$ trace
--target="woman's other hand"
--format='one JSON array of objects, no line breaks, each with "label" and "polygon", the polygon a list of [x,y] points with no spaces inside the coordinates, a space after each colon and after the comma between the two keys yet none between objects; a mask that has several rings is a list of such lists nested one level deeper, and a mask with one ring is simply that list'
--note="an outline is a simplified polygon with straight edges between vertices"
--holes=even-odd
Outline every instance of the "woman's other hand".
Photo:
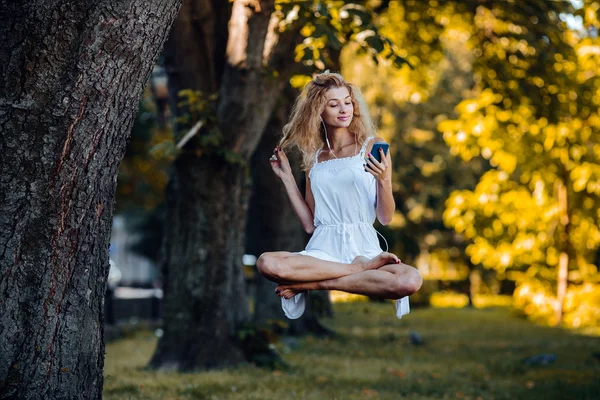
[{"label": "woman's other hand", "polygon": [[381,162],[378,162],[370,152],[367,156],[365,170],[375,176],[379,182],[387,182],[391,181],[391,158],[389,150],[386,155],[381,147],[379,149]]},{"label": "woman's other hand", "polygon": [[271,167],[275,173],[280,179],[284,179],[288,178],[293,177],[292,170],[288,159],[284,151],[277,147],[276,147],[271,158],[269,159]]}]

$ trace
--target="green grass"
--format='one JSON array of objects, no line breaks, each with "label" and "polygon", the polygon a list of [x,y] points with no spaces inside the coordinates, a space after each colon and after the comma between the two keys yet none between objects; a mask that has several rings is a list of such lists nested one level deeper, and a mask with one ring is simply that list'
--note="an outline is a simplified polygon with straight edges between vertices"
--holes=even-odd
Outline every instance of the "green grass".
[{"label": "green grass", "polygon": [[[416,399],[600,399],[600,361],[592,354],[600,352],[600,338],[580,335],[564,330],[539,326],[513,316],[508,309],[418,309],[401,320],[394,319],[392,304],[355,303],[335,305],[336,317],[323,322],[339,334],[334,338],[322,339],[308,337],[300,340],[298,348],[288,349],[280,342],[277,347],[291,367],[288,371],[263,370],[249,365],[227,370],[183,374],[150,372],[144,370],[156,344],[156,340],[149,332],[107,345],[104,399],[316,399]],[[551,365],[530,367],[521,363],[522,358],[541,353],[554,353],[558,359]],[[413,347],[407,337],[411,330],[418,332],[426,344]]]}]

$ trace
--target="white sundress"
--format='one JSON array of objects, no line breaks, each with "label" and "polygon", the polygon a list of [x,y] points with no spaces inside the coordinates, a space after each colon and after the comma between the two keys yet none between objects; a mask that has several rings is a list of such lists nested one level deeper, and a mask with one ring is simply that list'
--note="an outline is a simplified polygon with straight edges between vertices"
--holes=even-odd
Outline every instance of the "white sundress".
[{"label": "white sundress", "polygon": [[[314,213],[314,223],[315,229],[305,249],[294,254],[306,255],[328,261],[350,263],[359,255],[369,258],[374,258],[382,252],[373,224],[376,218],[376,178],[364,170],[366,145],[375,137],[368,137],[357,155],[318,162],[319,150],[315,156],[315,162],[309,174],[315,206]],[[303,314],[305,306],[305,293],[300,293],[291,299],[282,299],[282,307],[286,316],[291,319],[299,318]],[[409,312],[408,296],[396,301],[396,316],[400,318]]]}]

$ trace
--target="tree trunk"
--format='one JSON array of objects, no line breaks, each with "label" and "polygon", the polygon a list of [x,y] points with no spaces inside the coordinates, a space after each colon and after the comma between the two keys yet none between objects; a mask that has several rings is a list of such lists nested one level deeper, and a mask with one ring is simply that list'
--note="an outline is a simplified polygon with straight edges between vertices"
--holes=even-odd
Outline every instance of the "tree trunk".
[{"label": "tree trunk", "polygon": [[570,240],[570,220],[568,212],[568,197],[567,188],[564,182],[567,182],[568,177],[567,173],[563,173],[564,181],[558,183],[558,199],[560,214],[559,214],[561,229],[559,236],[562,249],[559,258],[559,262],[557,274],[557,297],[555,315],[557,325],[561,324],[563,316],[564,301],[568,284],[569,254],[571,249]]},{"label": "tree trunk", "polygon": [[243,231],[246,211],[244,205],[248,191],[245,186],[246,170],[238,164],[227,164],[214,168],[217,163],[222,164],[222,160],[200,159],[193,156],[182,156],[176,162],[167,191],[168,216],[165,230],[167,241],[163,269],[165,273],[164,332],[151,363],[152,367],[164,369],[191,370],[201,368],[223,367],[243,361],[244,357],[233,336],[238,325],[248,319],[248,308],[241,267]]},{"label": "tree trunk", "polygon": [[163,56],[168,78],[169,101],[172,113],[176,116],[181,114],[177,107],[178,99],[178,92],[183,89],[192,89],[201,91],[206,94],[216,93],[219,89],[220,81],[224,67],[225,53],[228,34],[228,20],[231,14],[231,5],[221,0],[184,0],[170,35],[165,45]]},{"label": "tree trunk", "polygon": [[179,0],[153,1],[132,0],[120,2],[104,0],[95,2],[83,1],[43,2],[36,1],[2,2],[0,57],[0,154],[2,158],[0,189],[0,363],[0,397],[16,399],[102,398],[104,351],[103,334],[103,303],[109,266],[108,251],[118,169],[145,84],[178,10]]},{"label": "tree trunk", "polygon": [[[200,145],[201,132],[183,148],[183,153],[175,163],[167,193],[167,224],[164,248],[165,255],[162,268],[166,284],[164,302],[165,309],[164,334],[150,363],[151,368],[189,370],[215,368],[233,365],[244,359],[243,349],[236,337],[237,327],[250,318],[242,273],[242,261],[249,178],[247,164],[258,143],[286,80],[286,73],[276,79],[263,67],[270,64],[265,49],[268,35],[274,28],[270,24],[275,1],[237,0],[231,4],[215,0],[186,0],[183,9],[194,16],[182,12],[175,23],[174,31],[178,39],[169,42],[165,58],[172,104],[176,103],[175,95],[182,89],[200,90],[208,94],[217,89],[219,95],[216,107],[216,120],[222,140],[218,149],[212,151]],[[281,35],[271,54],[292,54],[293,44],[289,35]],[[196,60],[190,63],[186,56],[193,48],[202,51],[190,58]],[[237,157],[239,162],[228,161],[223,153]],[[217,43],[227,43],[226,52],[221,52]]]}]

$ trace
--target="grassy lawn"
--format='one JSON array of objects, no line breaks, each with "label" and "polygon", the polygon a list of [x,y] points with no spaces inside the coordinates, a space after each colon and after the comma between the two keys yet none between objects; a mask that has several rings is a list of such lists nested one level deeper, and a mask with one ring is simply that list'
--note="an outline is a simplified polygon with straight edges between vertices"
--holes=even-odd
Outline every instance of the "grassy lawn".
[{"label": "grassy lawn", "polygon": [[[394,319],[392,304],[348,303],[335,305],[337,316],[323,322],[338,333],[331,339],[303,338],[291,350],[279,342],[277,347],[291,367],[289,371],[265,370],[248,365],[228,370],[188,374],[144,372],[157,340],[150,332],[112,343],[107,346],[104,399],[341,399],[545,399],[600,399],[600,338],[579,335],[559,329],[537,326],[511,315],[509,309],[418,309],[401,320]],[[552,353],[558,358],[550,365],[526,366],[520,360],[541,353]],[[413,346],[408,339],[410,330],[418,332],[425,342],[422,346]]]}]

